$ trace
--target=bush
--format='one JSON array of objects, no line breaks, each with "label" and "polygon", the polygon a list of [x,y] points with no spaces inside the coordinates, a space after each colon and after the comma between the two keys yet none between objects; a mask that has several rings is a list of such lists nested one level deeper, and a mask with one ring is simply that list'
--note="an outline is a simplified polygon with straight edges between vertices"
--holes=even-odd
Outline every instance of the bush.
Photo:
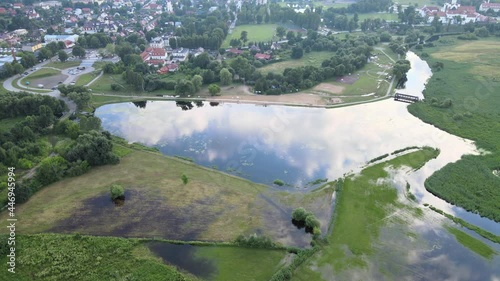
[{"label": "bush", "polygon": [[124,189],[121,185],[117,184],[114,184],[110,186],[110,191],[111,199],[113,200],[122,199],[125,197],[124,194]]},{"label": "bush", "polygon": [[121,85],[117,84],[111,84],[111,89],[114,91],[119,91],[122,87]]},{"label": "bush", "polygon": [[189,179],[188,178],[184,173],[181,177],[182,182],[184,183],[182,184],[187,184]]},{"label": "bush", "polygon": [[240,235],[236,238],[235,243],[236,244],[243,247],[256,248],[264,248],[269,249],[280,248],[282,247],[278,244],[272,241],[269,237],[263,236],[258,236],[254,234],[247,237]]},{"label": "bush", "polygon": [[320,223],[313,214],[308,214],[305,220],[305,224],[307,228],[308,227],[314,230],[315,228],[319,228],[320,227]]},{"label": "bush", "polygon": [[273,183],[276,185],[281,186],[285,185],[285,184],[282,180],[278,179],[276,179]]}]

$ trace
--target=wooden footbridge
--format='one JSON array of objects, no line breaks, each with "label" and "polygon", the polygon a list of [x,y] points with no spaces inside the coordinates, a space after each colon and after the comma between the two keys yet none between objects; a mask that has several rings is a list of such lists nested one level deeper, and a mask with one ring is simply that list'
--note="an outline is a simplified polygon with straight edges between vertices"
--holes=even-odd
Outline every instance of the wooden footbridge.
[{"label": "wooden footbridge", "polygon": [[416,96],[409,95],[397,93],[394,96],[394,100],[397,101],[407,102],[409,103],[418,102],[419,100],[420,99]]}]

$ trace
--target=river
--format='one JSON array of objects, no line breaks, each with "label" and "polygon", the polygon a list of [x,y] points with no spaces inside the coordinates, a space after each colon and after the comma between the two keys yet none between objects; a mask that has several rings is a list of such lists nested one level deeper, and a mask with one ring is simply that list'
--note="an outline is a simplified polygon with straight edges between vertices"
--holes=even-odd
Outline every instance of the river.
[{"label": "river", "polygon": [[[101,119],[104,129],[131,142],[138,142],[158,148],[166,155],[186,157],[193,159],[195,163],[238,175],[256,182],[272,185],[274,180],[279,179],[287,183],[289,190],[311,190],[311,181],[326,178],[332,180],[360,170],[370,159],[410,146],[428,146],[440,149],[440,154],[415,173],[395,175],[395,181],[401,184],[406,181],[410,183],[412,192],[416,195],[420,204],[427,203],[496,234],[500,235],[500,224],[465,211],[446,202],[427,192],[424,186],[425,179],[447,164],[459,160],[463,154],[479,154],[472,141],[449,134],[421,121],[407,111],[407,104],[388,99],[383,101],[333,109],[278,106],[265,106],[227,103],[215,105],[207,102],[195,104],[179,104],[169,101],[150,101],[145,104],[121,103],[102,106],[94,114]],[[410,51],[406,57],[412,63],[405,88],[397,92],[423,97],[422,92],[432,73],[427,63]],[[492,270],[488,264],[474,259],[474,263],[488,272]],[[424,235],[435,237],[427,240],[434,241],[437,233],[425,231]],[[494,264],[500,263],[497,255]]]}]

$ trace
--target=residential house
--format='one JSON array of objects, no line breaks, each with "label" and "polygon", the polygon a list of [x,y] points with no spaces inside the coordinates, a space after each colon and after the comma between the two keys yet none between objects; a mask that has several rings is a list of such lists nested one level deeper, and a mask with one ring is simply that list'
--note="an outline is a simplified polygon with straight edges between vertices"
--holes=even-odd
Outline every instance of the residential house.
[{"label": "residential house", "polygon": [[259,53],[255,54],[254,58],[260,60],[269,60],[271,59],[271,55],[269,54],[268,54]]},{"label": "residential house", "polygon": [[179,61],[177,62],[182,62],[186,60],[189,54],[189,49],[184,48],[181,48],[173,50],[171,57],[172,55],[172,60]]},{"label": "residential house", "polygon": [[151,39],[150,46],[153,48],[163,48],[165,47],[165,43],[162,37],[156,37]]},{"label": "residential house", "polygon": [[479,10],[484,12],[489,10],[490,9],[494,11],[495,12],[499,12],[500,10],[500,3],[489,3],[489,1],[487,2],[485,2],[480,5]]}]

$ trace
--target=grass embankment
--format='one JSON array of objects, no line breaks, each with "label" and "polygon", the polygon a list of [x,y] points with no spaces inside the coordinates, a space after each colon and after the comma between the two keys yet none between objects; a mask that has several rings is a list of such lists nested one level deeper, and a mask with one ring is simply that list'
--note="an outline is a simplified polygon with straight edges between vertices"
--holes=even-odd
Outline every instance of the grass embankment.
[{"label": "grass embankment", "polygon": [[407,166],[415,170],[431,159],[437,157],[438,151],[430,148],[424,148],[420,150],[403,155],[389,161],[365,168],[359,175],[347,177],[338,191],[334,218],[332,222],[332,231],[327,237],[328,245],[324,246],[319,253],[299,268],[294,276],[296,280],[323,280],[318,272],[313,271],[310,267],[319,268],[326,265],[332,267],[335,273],[353,267],[367,267],[367,261],[374,252],[373,243],[377,241],[380,229],[388,222],[392,213],[406,206],[398,201],[397,191],[389,181],[380,184],[376,183],[378,179],[388,178],[389,174],[383,169],[389,166],[395,168]]},{"label": "grass embankment", "polygon": [[0,261],[5,267],[0,272],[0,280],[13,280],[13,275],[18,281],[31,280],[87,280],[91,281],[99,280],[197,280],[196,278],[177,272],[174,268],[163,263],[161,259],[155,256],[142,244],[138,240],[108,237],[97,237],[73,235],[42,234],[28,236],[22,235],[16,236],[16,263],[15,274],[8,272],[6,266],[8,252],[2,253]]},{"label": "grass embankment", "polygon": [[[136,145],[127,145],[125,141],[115,144],[114,152],[122,157],[120,163],[96,168],[81,176],[66,179],[46,187],[34,195],[27,203],[17,206],[16,213],[23,221],[16,230],[21,234],[47,232],[74,233],[136,237],[158,237],[182,240],[232,241],[240,234],[253,234],[258,228],[265,235],[284,238],[276,224],[290,226],[289,216],[284,216],[279,210],[301,206],[309,208],[312,203],[300,201],[304,194],[295,194],[295,205],[285,206],[269,202],[266,196],[278,196],[267,187],[172,157],[166,157],[151,149]],[[115,183],[122,185],[125,189],[125,205],[117,207],[111,202],[109,195],[109,186]],[[181,177],[185,173],[190,181],[183,185]],[[7,215],[4,211],[0,216],[4,220]],[[321,199],[322,194],[318,194],[317,199]]]},{"label": "grass embankment", "polygon": [[50,67],[57,68],[62,70],[70,68],[79,66],[81,63],[81,61],[65,61],[67,62],[53,61],[55,62],[51,62],[45,65],[45,67]]},{"label": "grass embankment", "polygon": [[243,31],[247,31],[248,33],[247,37],[249,42],[267,42],[277,38],[275,38],[276,27],[279,25],[273,24],[256,24],[252,25],[244,25],[236,26],[233,31],[231,35],[229,33],[222,45],[223,48],[230,48],[230,39],[240,39],[241,33]]},{"label": "grass embankment", "polygon": [[496,252],[490,247],[484,243],[477,239],[458,229],[450,226],[445,226],[445,229],[453,235],[457,240],[460,243],[472,251],[487,259],[492,259]]},{"label": "grass embankment", "polygon": [[21,78],[21,83],[24,84],[26,80],[32,80],[45,78],[57,75],[61,73],[60,71],[48,68],[43,68],[39,70],[38,70],[22,79]]},{"label": "grass embankment", "polygon": [[[498,50],[499,39],[471,41],[457,41],[450,44],[448,39],[446,44],[437,42],[436,47],[423,49],[431,56],[425,58],[430,66],[440,61],[445,67],[440,71],[433,69],[434,74],[427,84],[425,92],[425,102],[412,104],[408,108],[411,113],[424,121],[452,134],[469,139],[474,140],[479,147],[491,153],[479,156],[465,156],[460,160],[454,163],[450,163],[427,179],[425,183],[426,189],[437,196],[451,203],[499,222],[500,216],[500,178],[492,173],[500,168],[500,115],[498,110],[500,106],[500,54]],[[443,102],[448,98],[451,102],[451,106],[445,107]]]}]

